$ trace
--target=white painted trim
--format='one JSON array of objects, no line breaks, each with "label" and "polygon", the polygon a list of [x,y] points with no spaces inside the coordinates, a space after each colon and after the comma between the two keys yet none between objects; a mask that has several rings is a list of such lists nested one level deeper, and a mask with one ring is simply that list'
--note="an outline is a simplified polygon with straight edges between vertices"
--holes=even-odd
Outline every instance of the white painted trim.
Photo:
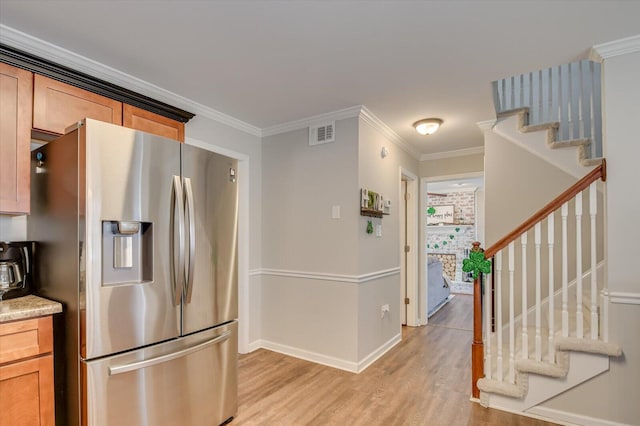
[{"label": "white painted trim", "polygon": [[617,56],[623,55],[640,51],[640,35],[636,35],[630,37],[596,45],[592,47],[590,54],[590,59],[599,61]]},{"label": "white painted trim", "polygon": [[[402,264],[400,268],[401,282],[401,309],[406,306],[406,326],[420,326],[419,313],[420,299],[418,295],[419,273],[418,244],[419,214],[419,180],[418,176],[401,166],[399,167],[398,194],[398,200],[401,205],[398,209],[400,216],[398,223],[400,236],[404,235],[404,205],[402,191],[402,180],[405,179],[407,183],[407,191],[410,196],[410,200],[406,204],[408,208],[406,215],[407,221],[406,225],[407,229],[407,244],[412,248],[406,256],[407,264],[407,269],[405,272]],[[404,248],[404,238],[399,238],[399,248],[402,259]],[[407,295],[404,294],[404,274],[406,274],[407,284]],[[408,297],[410,301],[408,305],[404,305],[404,297]]]},{"label": "white painted trim", "polygon": [[247,349],[248,349],[246,353],[250,353],[262,348],[263,348],[263,341],[261,340],[255,340],[257,341],[250,342],[248,345]]},{"label": "white painted trim", "polygon": [[576,426],[581,425],[560,420],[555,418],[537,414],[533,413],[529,411],[520,411],[504,407],[499,406],[489,405],[488,409],[489,408],[497,410],[515,414],[526,417],[532,418],[549,422],[549,420],[553,420],[553,422],[561,425],[570,426]]},{"label": "white painted trim", "polygon": [[361,108],[360,117],[362,121],[368,124],[385,136],[388,139],[406,152],[415,159],[419,159],[420,155],[412,145],[411,145],[370,111],[370,110],[363,105]]},{"label": "white painted trim", "polygon": [[484,132],[485,132],[492,129],[495,124],[497,120],[495,119],[492,119],[488,120],[476,122],[476,125]]},{"label": "white painted trim", "polygon": [[338,369],[354,373],[358,373],[358,363],[310,351],[286,345],[265,340],[261,340],[261,346],[262,348],[286,355]]},{"label": "white painted trim", "polygon": [[358,362],[349,361],[342,359],[282,344],[265,340],[260,340],[252,343],[251,348],[254,350],[262,348],[297,358],[342,370],[354,373],[359,373],[363,371],[394,347],[401,342],[401,335],[399,332],[389,340]]},{"label": "white painted trim", "polygon": [[428,154],[422,154],[419,160],[424,161],[458,157],[464,156],[484,154],[484,146],[479,146],[481,147],[477,147],[448,151],[440,152]]},{"label": "white painted trim", "polygon": [[266,137],[306,128],[319,123],[328,121],[341,120],[351,118],[355,118],[359,116],[363,107],[362,105],[359,105],[335,111],[304,118],[297,120],[268,127],[262,129],[262,137]]},{"label": "white painted trim", "polygon": [[184,144],[197,147],[238,160],[238,195],[239,199],[238,216],[238,316],[239,320],[238,341],[238,353],[249,353],[249,338],[250,332],[249,328],[251,311],[250,306],[250,278],[249,270],[250,248],[250,220],[251,204],[250,191],[250,160],[248,155],[207,143],[203,141],[187,137]]},{"label": "white painted trim", "polygon": [[402,341],[401,334],[400,332],[394,336],[388,341],[372,352],[367,356],[363,359],[357,363],[357,374],[363,371],[394,347]]},{"label": "white painted trim", "polygon": [[310,272],[290,270],[271,269],[267,268],[252,270],[249,275],[266,275],[286,277],[291,277],[307,279],[341,282],[358,284],[398,274],[400,273],[400,266],[392,268],[359,275],[349,275],[333,274],[318,272]]},{"label": "white painted trim", "polygon": [[261,129],[257,127],[160,87],[91,59],[14,29],[0,23],[0,42],[10,46],[30,53],[53,62],[101,79],[189,111],[195,114],[203,116],[254,136],[261,137],[262,133]]},{"label": "white painted trim", "polygon": [[252,269],[250,270],[249,271],[249,276],[252,276],[261,275],[262,272],[261,269]]},{"label": "white painted trim", "polygon": [[[437,182],[450,180],[454,180],[470,178],[483,177],[484,179],[484,171],[474,172],[447,175],[428,177],[423,178],[426,184]],[[426,194],[426,188],[425,191]]]},{"label": "white painted trim", "polygon": [[612,303],[621,304],[640,305],[640,293],[622,292],[618,292],[604,291],[603,294],[609,297],[609,301]]},{"label": "white painted trim", "polygon": [[527,416],[537,416],[534,418],[547,419],[553,419],[554,422],[560,422],[560,424],[577,425],[602,426],[625,426],[625,424],[603,419],[562,411],[541,406],[537,406],[530,409],[524,413],[518,413]]}]

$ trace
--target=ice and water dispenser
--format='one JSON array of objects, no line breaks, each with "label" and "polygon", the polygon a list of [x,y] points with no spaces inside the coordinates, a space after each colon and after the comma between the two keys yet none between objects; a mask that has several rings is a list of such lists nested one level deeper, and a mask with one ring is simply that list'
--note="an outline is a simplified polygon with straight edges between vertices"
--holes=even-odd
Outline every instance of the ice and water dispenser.
[{"label": "ice and water dispenser", "polygon": [[103,258],[102,267],[103,274],[102,281],[103,285],[112,285],[142,283],[153,281],[153,227],[151,222],[122,221],[102,221],[102,254]]}]

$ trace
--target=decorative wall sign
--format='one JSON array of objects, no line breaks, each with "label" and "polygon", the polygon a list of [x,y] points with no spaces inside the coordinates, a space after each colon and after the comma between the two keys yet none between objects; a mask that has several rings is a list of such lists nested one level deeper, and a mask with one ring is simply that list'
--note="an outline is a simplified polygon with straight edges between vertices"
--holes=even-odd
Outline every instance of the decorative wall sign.
[{"label": "decorative wall sign", "polygon": [[430,206],[427,210],[427,225],[450,224],[454,224],[454,205],[438,205],[436,206]]},{"label": "decorative wall sign", "polygon": [[[386,208],[387,212],[385,212],[385,200],[382,195],[369,189],[361,188],[361,198],[360,202],[361,206],[361,215],[371,217],[382,218],[383,214],[388,214],[389,208]],[[389,207],[390,207],[390,203],[386,203]]]}]

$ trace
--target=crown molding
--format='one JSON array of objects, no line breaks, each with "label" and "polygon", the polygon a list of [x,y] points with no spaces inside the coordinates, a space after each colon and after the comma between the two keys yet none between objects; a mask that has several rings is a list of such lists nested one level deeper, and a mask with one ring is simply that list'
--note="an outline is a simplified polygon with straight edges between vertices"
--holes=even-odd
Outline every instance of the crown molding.
[{"label": "crown molding", "polygon": [[360,117],[363,121],[370,125],[381,133],[392,142],[398,146],[414,158],[419,159],[421,154],[412,147],[408,142],[401,137],[393,130],[383,122],[368,109],[364,106],[361,106]]},{"label": "crown molding", "polygon": [[640,35],[634,36],[609,42],[596,45],[592,47],[589,57],[592,60],[600,61],[613,57],[631,53],[640,51]]},{"label": "crown molding", "polygon": [[484,132],[488,130],[491,130],[495,124],[497,120],[495,119],[489,119],[491,120],[480,121],[475,124]]},{"label": "crown molding", "polygon": [[428,154],[422,154],[420,157],[420,161],[423,161],[440,159],[457,157],[473,155],[484,154],[484,146],[477,147],[457,150],[441,152],[434,153]]},{"label": "crown molding", "polygon": [[197,114],[258,137],[262,135],[260,128],[247,123],[145,81],[83,56],[43,40],[19,31],[0,23],[0,42],[16,49],[22,50],[52,62],[106,81],[173,105],[190,110]]},{"label": "crown molding", "polygon": [[359,105],[331,112],[316,115],[264,128],[263,128],[261,133],[262,137],[266,137],[288,132],[301,129],[306,128],[319,123],[328,121],[345,119],[359,117],[362,107],[364,106]]}]

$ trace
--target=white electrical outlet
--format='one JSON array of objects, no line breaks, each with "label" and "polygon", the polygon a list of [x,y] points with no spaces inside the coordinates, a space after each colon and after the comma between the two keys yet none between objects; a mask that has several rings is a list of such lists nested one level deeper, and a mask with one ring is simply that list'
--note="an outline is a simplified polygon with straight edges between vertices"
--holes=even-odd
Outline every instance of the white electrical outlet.
[{"label": "white electrical outlet", "polygon": [[387,304],[385,304],[381,306],[381,318],[385,318],[384,317],[387,312],[389,312],[389,305]]}]

